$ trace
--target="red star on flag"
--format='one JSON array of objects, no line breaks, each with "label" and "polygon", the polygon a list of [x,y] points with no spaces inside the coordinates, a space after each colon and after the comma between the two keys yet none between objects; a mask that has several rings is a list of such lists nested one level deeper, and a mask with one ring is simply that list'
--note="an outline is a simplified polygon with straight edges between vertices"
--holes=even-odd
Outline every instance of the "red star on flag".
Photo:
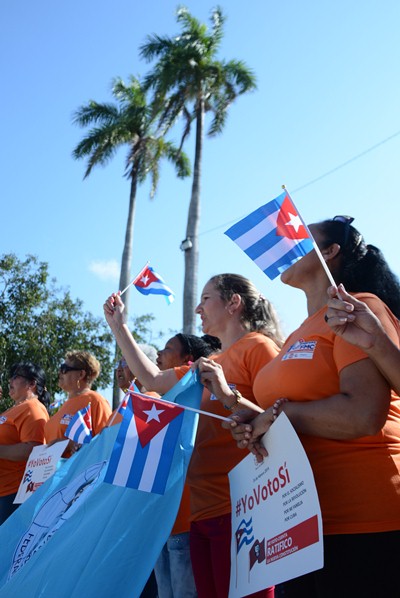
[{"label": "red star on flag", "polygon": [[139,438],[142,447],[146,446],[158,433],[174,419],[183,412],[183,409],[177,405],[163,401],[159,401],[150,397],[146,397],[135,394],[132,394],[132,402],[135,420]]},{"label": "red star on flag", "polygon": [[309,237],[309,235],[296,209],[288,195],[286,195],[278,215],[276,232],[277,236],[280,236],[292,239],[305,239]]}]

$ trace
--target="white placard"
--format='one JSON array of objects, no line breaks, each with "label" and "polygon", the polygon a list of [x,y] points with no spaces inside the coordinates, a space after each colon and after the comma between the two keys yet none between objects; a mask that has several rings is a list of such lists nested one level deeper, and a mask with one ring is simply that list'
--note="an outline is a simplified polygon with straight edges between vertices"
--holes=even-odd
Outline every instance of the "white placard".
[{"label": "white placard", "polygon": [[263,437],[263,443],[269,453],[262,463],[258,463],[252,454],[247,455],[229,474],[232,508],[232,528],[230,598],[239,598],[323,567],[323,545],[321,513],[312,470],[300,440],[285,414],[282,413]]},{"label": "white placard", "polygon": [[53,443],[51,446],[43,445],[35,446],[29,456],[23,477],[15,499],[13,503],[23,503],[40,486],[56,471],[57,464],[69,441],[68,439]]}]

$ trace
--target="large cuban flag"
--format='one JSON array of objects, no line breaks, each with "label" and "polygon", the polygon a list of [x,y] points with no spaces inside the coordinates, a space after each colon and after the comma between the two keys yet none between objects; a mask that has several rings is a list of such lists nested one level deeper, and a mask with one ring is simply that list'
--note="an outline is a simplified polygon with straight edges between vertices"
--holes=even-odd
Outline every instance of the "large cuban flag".
[{"label": "large cuban flag", "polygon": [[136,393],[131,393],[131,399],[127,403],[123,419],[110,460],[104,481],[109,483],[154,493],[163,494],[165,490],[183,420],[184,409],[178,405]]},{"label": "large cuban flag", "polygon": [[173,292],[166,284],[160,275],[155,272],[153,268],[148,265],[146,265],[132,283],[140,293],[145,295],[154,294],[163,295],[169,304],[173,302],[175,297]]},{"label": "large cuban flag", "polygon": [[235,242],[260,268],[270,279],[274,279],[297,261],[303,257],[314,248],[313,240],[311,235],[289,195],[286,190],[281,195],[259,208],[227,230],[225,234]]},{"label": "large cuban flag", "polygon": [[[179,507],[186,471],[194,443],[198,414],[185,409],[164,494],[162,495],[103,483],[120,425],[116,425],[105,429],[71,458],[63,463],[53,477],[46,481],[25,503],[20,506],[0,528],[0,598],[27,596],[38,598],[96,598],[103,596],[116,596],[123,598],[139,596],[170,533]],[[189,372],[165,397],[169,400],[197,409],[200,405],[202,386],[198,381],[196,373]]]}]

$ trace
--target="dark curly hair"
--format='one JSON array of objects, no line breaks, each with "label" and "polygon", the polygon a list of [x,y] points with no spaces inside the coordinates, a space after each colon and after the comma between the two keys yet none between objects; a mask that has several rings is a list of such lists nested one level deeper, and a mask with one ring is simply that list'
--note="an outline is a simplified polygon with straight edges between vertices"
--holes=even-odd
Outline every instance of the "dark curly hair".
[{"label": "dark curly hair", "polygon": [[182,357],[186,355],[191,355],[194,362],[201,357],[206,357],[217,352],[221,349],[221,343],[218,338],[210,335],[204,335],[201,337],[194,335],[179,333],[175,335],[182,347]]},{"label": "dark curly hair", "polygon": [[340,251],[330,265],[336,284],[343,283],[348,292],[369,292],[378,296],[399,319],[400,317],[400,284],[396,275],[392,272],[381,251],[373,245],[366,244],[361,233],[348,222],[333,219],[324,221],[317,224],[318,229],[323,238],[321,249],[327,248],[334,243],[340,244]]}]

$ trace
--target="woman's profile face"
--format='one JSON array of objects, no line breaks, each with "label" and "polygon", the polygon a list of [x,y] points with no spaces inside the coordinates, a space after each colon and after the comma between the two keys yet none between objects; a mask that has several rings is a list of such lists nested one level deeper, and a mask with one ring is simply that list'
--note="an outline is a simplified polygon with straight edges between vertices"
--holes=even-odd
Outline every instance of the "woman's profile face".
[{"label": "woman's profile face", "polygon": [[30,386],[31,388],[31,383],[24,376],[16,374],[9,379],[9,395],[15,403],[22,401],[28,397],[28,393]]},{"label": "woman's profile face", "polygon": [[205,334],[207,334],[219,337],[219,332],[224,329],[224,324],[230,317],[230,316],[226,308],[226,302],[222,300],[219,292],[215,287],[213,282],[209,281],[203,289],[200,302],[194,312],[200,316],[202,323],[202,329]]},{"label": "woman's profile face", "polygon": [[[315,276],[316,268],[323,268],[315,251],[313,250],[296,262],[281,274],[280,278],[283,283],[298,288],[303,288],[304,283],[310,279],[308,278]],[[308,227],[318,247],[320,248],[323,241],[323,238],[317,224],[312,224]]]},{"label": "woman's profile face", "polygon": [[175,336],[168,340],[164,348],[164,349],[158,351],[158,355],[156,363],[160,370],[166,370],[174,367],[178,367],[187,363],[188,356],[183,354],[183,348],[181,343],[176,336]]}]

